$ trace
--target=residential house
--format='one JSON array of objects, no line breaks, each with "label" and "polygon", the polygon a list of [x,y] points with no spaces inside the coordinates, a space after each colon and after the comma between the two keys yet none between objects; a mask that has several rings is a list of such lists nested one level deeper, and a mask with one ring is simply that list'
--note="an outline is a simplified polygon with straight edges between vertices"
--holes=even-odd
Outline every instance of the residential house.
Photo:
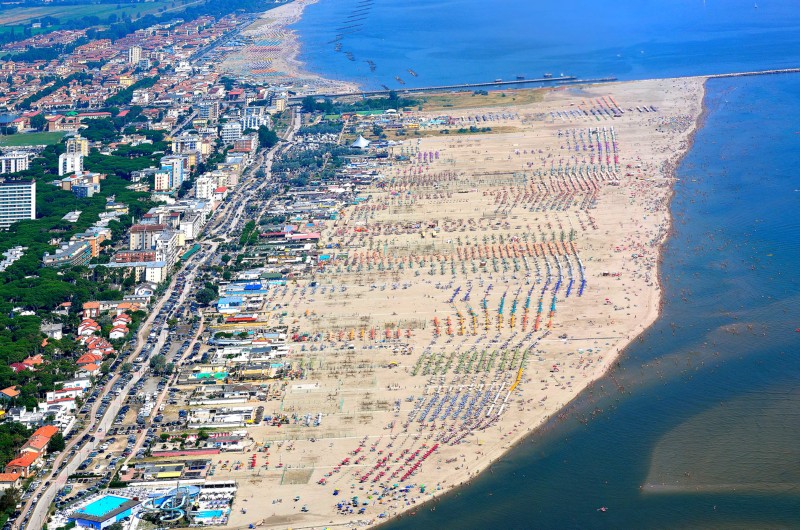
[{"label": "residential house", "polygon": [[93,363],[89,363],[91,364],[86,364],[82,366],[80,370],[75,374],[79,376],[92,377],[97,377],[100,373],[100,365]]},{"label": "residential house", "polygon": [[96,318],[100,316],[100,302],[96,301],[90,301],[83,304],[83,314],[84,318]]},{"label": "residential house", "polygon": [[112,328],[109,334],[109,339],[116,340],[121,339],[128,335],[129,331],[128,327],[122,326],[116,326]]},{"label": "residential house", "polygon": [[36,371],[33,367],[26,365],[20,362],[14,362],[16,363],[12,363],[8,366],[16,373],[18,373],[24,371]]},{"label": "residential house", "polygon": [[40,330],[48,337],[56,340],[60,340],[63,336],[63,324],[59,323],[41,323]]},{"label": "residential house", "polygon": [[12,400],[17,398],[21,394],[17,386],[11,386],[4,389],[0,390],[0,399],[7,400]]},{"label": "residential house", "polygon": [[19,457],[9,462],[5,467],[5,472],[17,474],[24,478],[30,477],[35,472],[35,468],[39,461],[39,454],[29,452],[23,454]]},{"label": "residential house", "polygon": [[0,492],[10,488],[20,489],[22,475],[19,473],[0,473]]},{"label": "residential house", "polygon": [[32,356],[28,356],[25,360],[22,361],[22,364],[34,368],[44,363],[44,360],[41,354],[37,354]]},{"label": "residential house", "polygon": [[128,314],[124,313],[120,313],[113,319],[112,323],[114,327],[123,326],[127,326],[132,322],[132,318]]},{"label": "residential house", "polygon": [[79,336],[85,336],[100,332],[101,326],[97,322],[90,318],[85,318],[79,325],[77,331]]},{"label": "residential house", "polygon": [[102,362],[104,356],[90,353],[85,353],[79,357],[76,361],[77,365],[82,368],[88,365]]}]

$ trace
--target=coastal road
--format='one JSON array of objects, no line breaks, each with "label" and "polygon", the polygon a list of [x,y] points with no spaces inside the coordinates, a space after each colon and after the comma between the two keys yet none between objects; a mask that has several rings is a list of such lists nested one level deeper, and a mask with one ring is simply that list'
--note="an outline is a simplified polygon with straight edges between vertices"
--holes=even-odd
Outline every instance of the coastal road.
[{"label": "coastal road", "polygon": [[[166,397],[172,384],[177,380],[182,366],[186,359],[192,352],[194,345],[198,341],[204,330],[205,320],[201,313],[201,321],[197,331],[193,337],[190,343],[181,356],[174,363],[175,367],[166,384],[160,393],[153,408],[153,415],[160,415],[160,408]],[[142,428],[140,433],[136,441],[129,454],[125,459],[120,467],[128,465],[129,461],[134,458],[137,451],[141,449],[148,433],[149,428],[153,425],[152,416]]]},{"label": "coastal road", "polygon": [[[191,354],[194,346],[200,339],[205,328],[205,318],[201,313],[201,322],[190,343],[181,356],[175,363],[175,370],[160,393],[154,406],[154,415],[158,414],[171,386],[178,378],[182,365]],[[246,177],[252,177],[255,173],[255,169],[260,166],[264,167],[266,175],[265,180],[249,193],[251,194],[260,190],[269,182],[270,170],[274,154],[281,149],[276,146],[257,159],[256,163],[243,173],[243,180],[239,189],[242,196],[254,183],[246,183]],[[247,201],[243,200],[236,211],[233,222],[228,222],[230,215],[229,211],[225,218],[210,235],[215,235],[217,230],[222,227],[228,230],[237,226],[242,215]],[[123,465],[127,465],[144,443],[148,430],[152,425],[152,418],[149,418],[138,437],[130,455],[124,459]],[[298,128],[299,128],[299,116],[293,120],[293,125],[287,132],[286,137],[291,139]],[[218,243],[212,243],[211,248],[206,254],[206,258],[198,264],[208,261],[215,255]],[[185,289],[176,305],[176,309],[184,305],[186,301],[186,294],[190,291]],[[198,268],[196,267],[191,275],[192,281],[187,278],[187,286],[194,281]],[[230,204],[235,204],[236,200],[232,200]]]},{"label": "coastal road", "polygon": [[[68,476],[75,473],[78,467],[99,444],[101,435],[116,416],[129,389],[145,372],[141,367],[126,386],[126,390],[109,403],[105,414],[99,421],[95,420],[97,412],[102,404],[102,400],[111,390],[122,375],[116,373],[105,383],[95,402],[86,416],[88,424],[75,434],[55,459],[49,473],[39,479],[43,482],[33,493],[22,509],[20,518],[11,526],[15,529],[20,529],[26,514],[30,514],[25,528],[42,528],[50,505],[53,501],[59,488],[65,484]],[[131,362],[140,354],[145,344],[153,322],[168,299],[177,281],[177,274],[162,297],[157,303],[148,317],[141,325],[137,334],[137,345],[123,362]],[[81,448],[77,447],[85,435],[94,436],[95,440],[86,442]],[[44,486],[48,481],[52,482],[48,487]]]},{"label": "coastal road", "polygon": [[[221,217],[209,229],[207,237],[218,237],[220,229],[225,228],[228,233],[236,227],[242,218],[247,201],[244,195],[257,196],[271,181],[271,168],[276,155],[282,153],[292,145],[295,133],[299,130],[301,123],[301,115],[292,107],[291,112],[291,124],[283,134],[282,141],[277,144],[267,151],[257,155],[256,161],[243,172],[240,185],[226,203]],[[265,176],[262,182],[257,184],[251,180],[257,169],[264,169]],[[229,241],[230,234],[226,234],[226,241]]]},{"label": "coastal road", "polygon": [[[114,385],[122,376],[117,372],[103,386],[95,402],[86,416],[89,424],[74,435],[53,463],[51,470],[46,476],[41,477],[42,484],[35,490],[21,512],[23,520],[29,512],[30,516],[25,524],[25,528],[42,528],[50,505],[53,501],[58,490],[65,484],[68,477],[76,472],[78,467],[99,444],[104,434],[112,424],[132,387],[148,373],[148,366],[145,362],[134,374],[118,395],[108,403],[107,410],[101,419],[95,420],[97,412],[102,404],[102,399],[110,392]],[[141,352],[146,344],[146,339],[152,328],[153,321],[157,318],[174,289],[180,274],[176,274],[165,291],[137,332],[137,345],[123,362],[131,363]],[[151,355],[157,354],[163,347],[167,334],[161,333]],[[72,453],[85,435],[94,436],[94,441],[89,441]],[[189,284],[189,276],[184,286],[183,294],[194,291]],[[12,526],[15,530],[21,528],[22,522],[19,518]],[[52,482],[48,487],[44,486],[48,481]],[[193,281],[196,272],[190,277]]]},{"label": "coastal road", "polygon": [[188,117],[174,127],[170,132],[169,136],[174,136],[184,127],[189,123],[197,116],[197,112],[193,111]]},{"label": "coastal road", "polygon": [[[106,382],[86,417],[88,424],[75,434],[54,461],[48,473],[40,478],[42,484],[34,490],[22,509],[20,517],[12,525],[12,529],[31,528],[43,528],[50,507],[58,490],[65,484],[69,476],[75,473],[78,467],[98,445],[117,415],[132,387],[149,372],[147,363],[144,364],[135,372],[118,396],[110,401],[103,417],[95,422],[95,418],[104,397],[108,395],[115,384],[122,376],[117,372]],[[173,292],[179,277],[185,270],[186,264],[195,262],[194,258],[182,264],[180,271],[174,275],[169,285],[137,332],[136,346],[123,362],[131,363],[143,350],[154,321]],[[246,202],[241,200],[251,184],[245,178],[222,213],[223,218],[206,237],[214,237],[219,234],[228,237],[230,231],[234,230],[243,213]],[[180,305],[184,302],[187,294],[195,291],[192,286],[198,272],[196,267],[185,281]],[[293,110],[292,124],[283,139],[290,142],[299,126],[299,115]],[[275,153],[285,147],[280,143],[266,153],[263,161],[270,167]],[[157,354],[163,346],[167,334],[161,333],[151,355]],[[218,245],[212,243],[212,247],[198,263],[211,259]],[[230,224],[231,206],[236,202],[240,202],[235,215],[236,222]],[[80,441],[87,435],[95,437],[79,447]],[[269,171],[267,176],[257,189],[269,181]],[[192,345],[200,336],[198,332],[193,340]],[[136,443],[140,448],[143,436]],[[180,361],[185,360],[186,352]],[[252,176],[252,171],[245,173]]]}]

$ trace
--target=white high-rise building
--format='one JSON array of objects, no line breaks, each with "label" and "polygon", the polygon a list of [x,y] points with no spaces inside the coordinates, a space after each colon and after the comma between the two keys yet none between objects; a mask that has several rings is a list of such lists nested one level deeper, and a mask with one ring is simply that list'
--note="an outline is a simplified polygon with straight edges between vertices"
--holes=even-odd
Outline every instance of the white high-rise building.
[{"label": "white high-rise building", "polygon": [[237,121],[229,121],[223,125],[220,136],[225,144],[230,144],[242,137],[242,134],[243,131],[241,123]]},{"label": "white high-rise building", "polygon": [[141,58],[142,48],[138,46],[132,46],[128,51],[128,63],[132,65],[137,66]]},{"label": "white high-rise building", "polygon": [[162,169],[171,168],[171,180],[169,183],[169,188],[176,188],[182,184],[190,175],[189,162],[189,158],[184,155],[176,155],[174,154],[161,157],[160,161]]},{"label": "white high-rise building", "polygon": [[202,200],[212,200],[214,191],[217,186],[214,178],[206,175],[198,177],[195,181],[195,198]]},{"label": "white high-rise building", "polygon": [[33,179],[32,181],[10,181],[0,182],[0,229],[7,229],[12,224],[18,221],[27,219],[36,220],[36,183]]},{"label": "white high-rise building", "polygon": [[169,166],[162,169],[154,173],[154,191],[168,191],[172,189],[172,176],[173,168]]},{"label": "white high-rise building", "polygon": [[29,168],[29,154],[25,152],[14,151],[1,156],[0,157],[0,174],[4,174],[13,173],[26,170]]},{"label": "white high-rise building", "polygon": [[62,176],[74,173],[81,173],[83,170],[83,155],[77,151],[73,153],[64,153],[59,156],[59,176]]},{"label": "white high-rise building", "polygon": [[89,156],[89,143],[88,139],[84,138],[79,135],[75,135],[66,139],[66,154],[78,153],[84,156]]}]

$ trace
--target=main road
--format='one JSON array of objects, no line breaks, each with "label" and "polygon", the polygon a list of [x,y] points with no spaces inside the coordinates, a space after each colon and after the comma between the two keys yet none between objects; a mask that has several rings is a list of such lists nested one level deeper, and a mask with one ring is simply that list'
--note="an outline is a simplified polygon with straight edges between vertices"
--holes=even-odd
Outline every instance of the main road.
[{"label": "main road", "polygon": [[[102,402],[122,376],[117,372],[104,384],[95,402],[86,416],[88,423],[69,441],[64,450],[60,452],[45,475],[39,478],[41,482],[24,505],[20,517],[11,525],[14,530],[43,528],[48,512],[57,492],[66,482],[69,476],[76,472],[78,467],[99,444],[104,434],[117,416],[120,409],[134,385],[148,373],[148,363],[144,362],[127,382],[121,392],[109,402],[105,413],[99,420],[95,419]],[[255,164],[243,172],[243,178],[230,200],[215,214],[221,219],[211,224],[205,235],[206,239],[221,237],[227,241],[241,219],[249,195],[262,189],[269,181],[270,170],[275,154],[286,148],[287,143],[279,143],[263,155],[259,155]],[[212,258],[218,246],[218,242],[212,242],[209,247],[181,265],[180,271],[174,275],[164,294],[156,303],[147,319],[143,321],[136,335],[136,345],[124,361],[130,363],[142,352],[155,320],[173,292],[179,277],[183,275],[187,264],[194,263],[198,265],[186,278],[183,290],[175,308],[186,302],[187,294],[196,292],[193,285],[199,266]],[[300,115],[292,109],[291,125],[284,135],[283,142],[291,142],[301,123]],[[184,362],[203,330],[202,323],[190,345],[178,361],[176,367]],[[252,180],[257,166],[264,166],[266,177],[258,184]],[[163,346],[167,334],[162,332],[150,355],[158,354]],[[147,429],[142,429],[144,434],[137,439],[134,449],[140,448]],[[157,405],[161,403],[169,387],[169,383],[161,393]],[[81,446],[81,441],[88,435],[90,439]],[[153,414],[158,414],[158,405],[153,410]]]}]

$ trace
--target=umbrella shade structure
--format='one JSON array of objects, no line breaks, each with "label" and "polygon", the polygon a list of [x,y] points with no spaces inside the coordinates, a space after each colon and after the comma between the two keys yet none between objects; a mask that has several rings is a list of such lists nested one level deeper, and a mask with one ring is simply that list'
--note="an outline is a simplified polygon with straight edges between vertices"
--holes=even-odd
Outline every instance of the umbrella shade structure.
[{"label": "umbrella shade structure", "polygon": [[360,136],[351,144],[351,147],[360,149],[364,149],[368,147],[370,145],[370,141],[366,140],[362,135],[358,135]]}]

